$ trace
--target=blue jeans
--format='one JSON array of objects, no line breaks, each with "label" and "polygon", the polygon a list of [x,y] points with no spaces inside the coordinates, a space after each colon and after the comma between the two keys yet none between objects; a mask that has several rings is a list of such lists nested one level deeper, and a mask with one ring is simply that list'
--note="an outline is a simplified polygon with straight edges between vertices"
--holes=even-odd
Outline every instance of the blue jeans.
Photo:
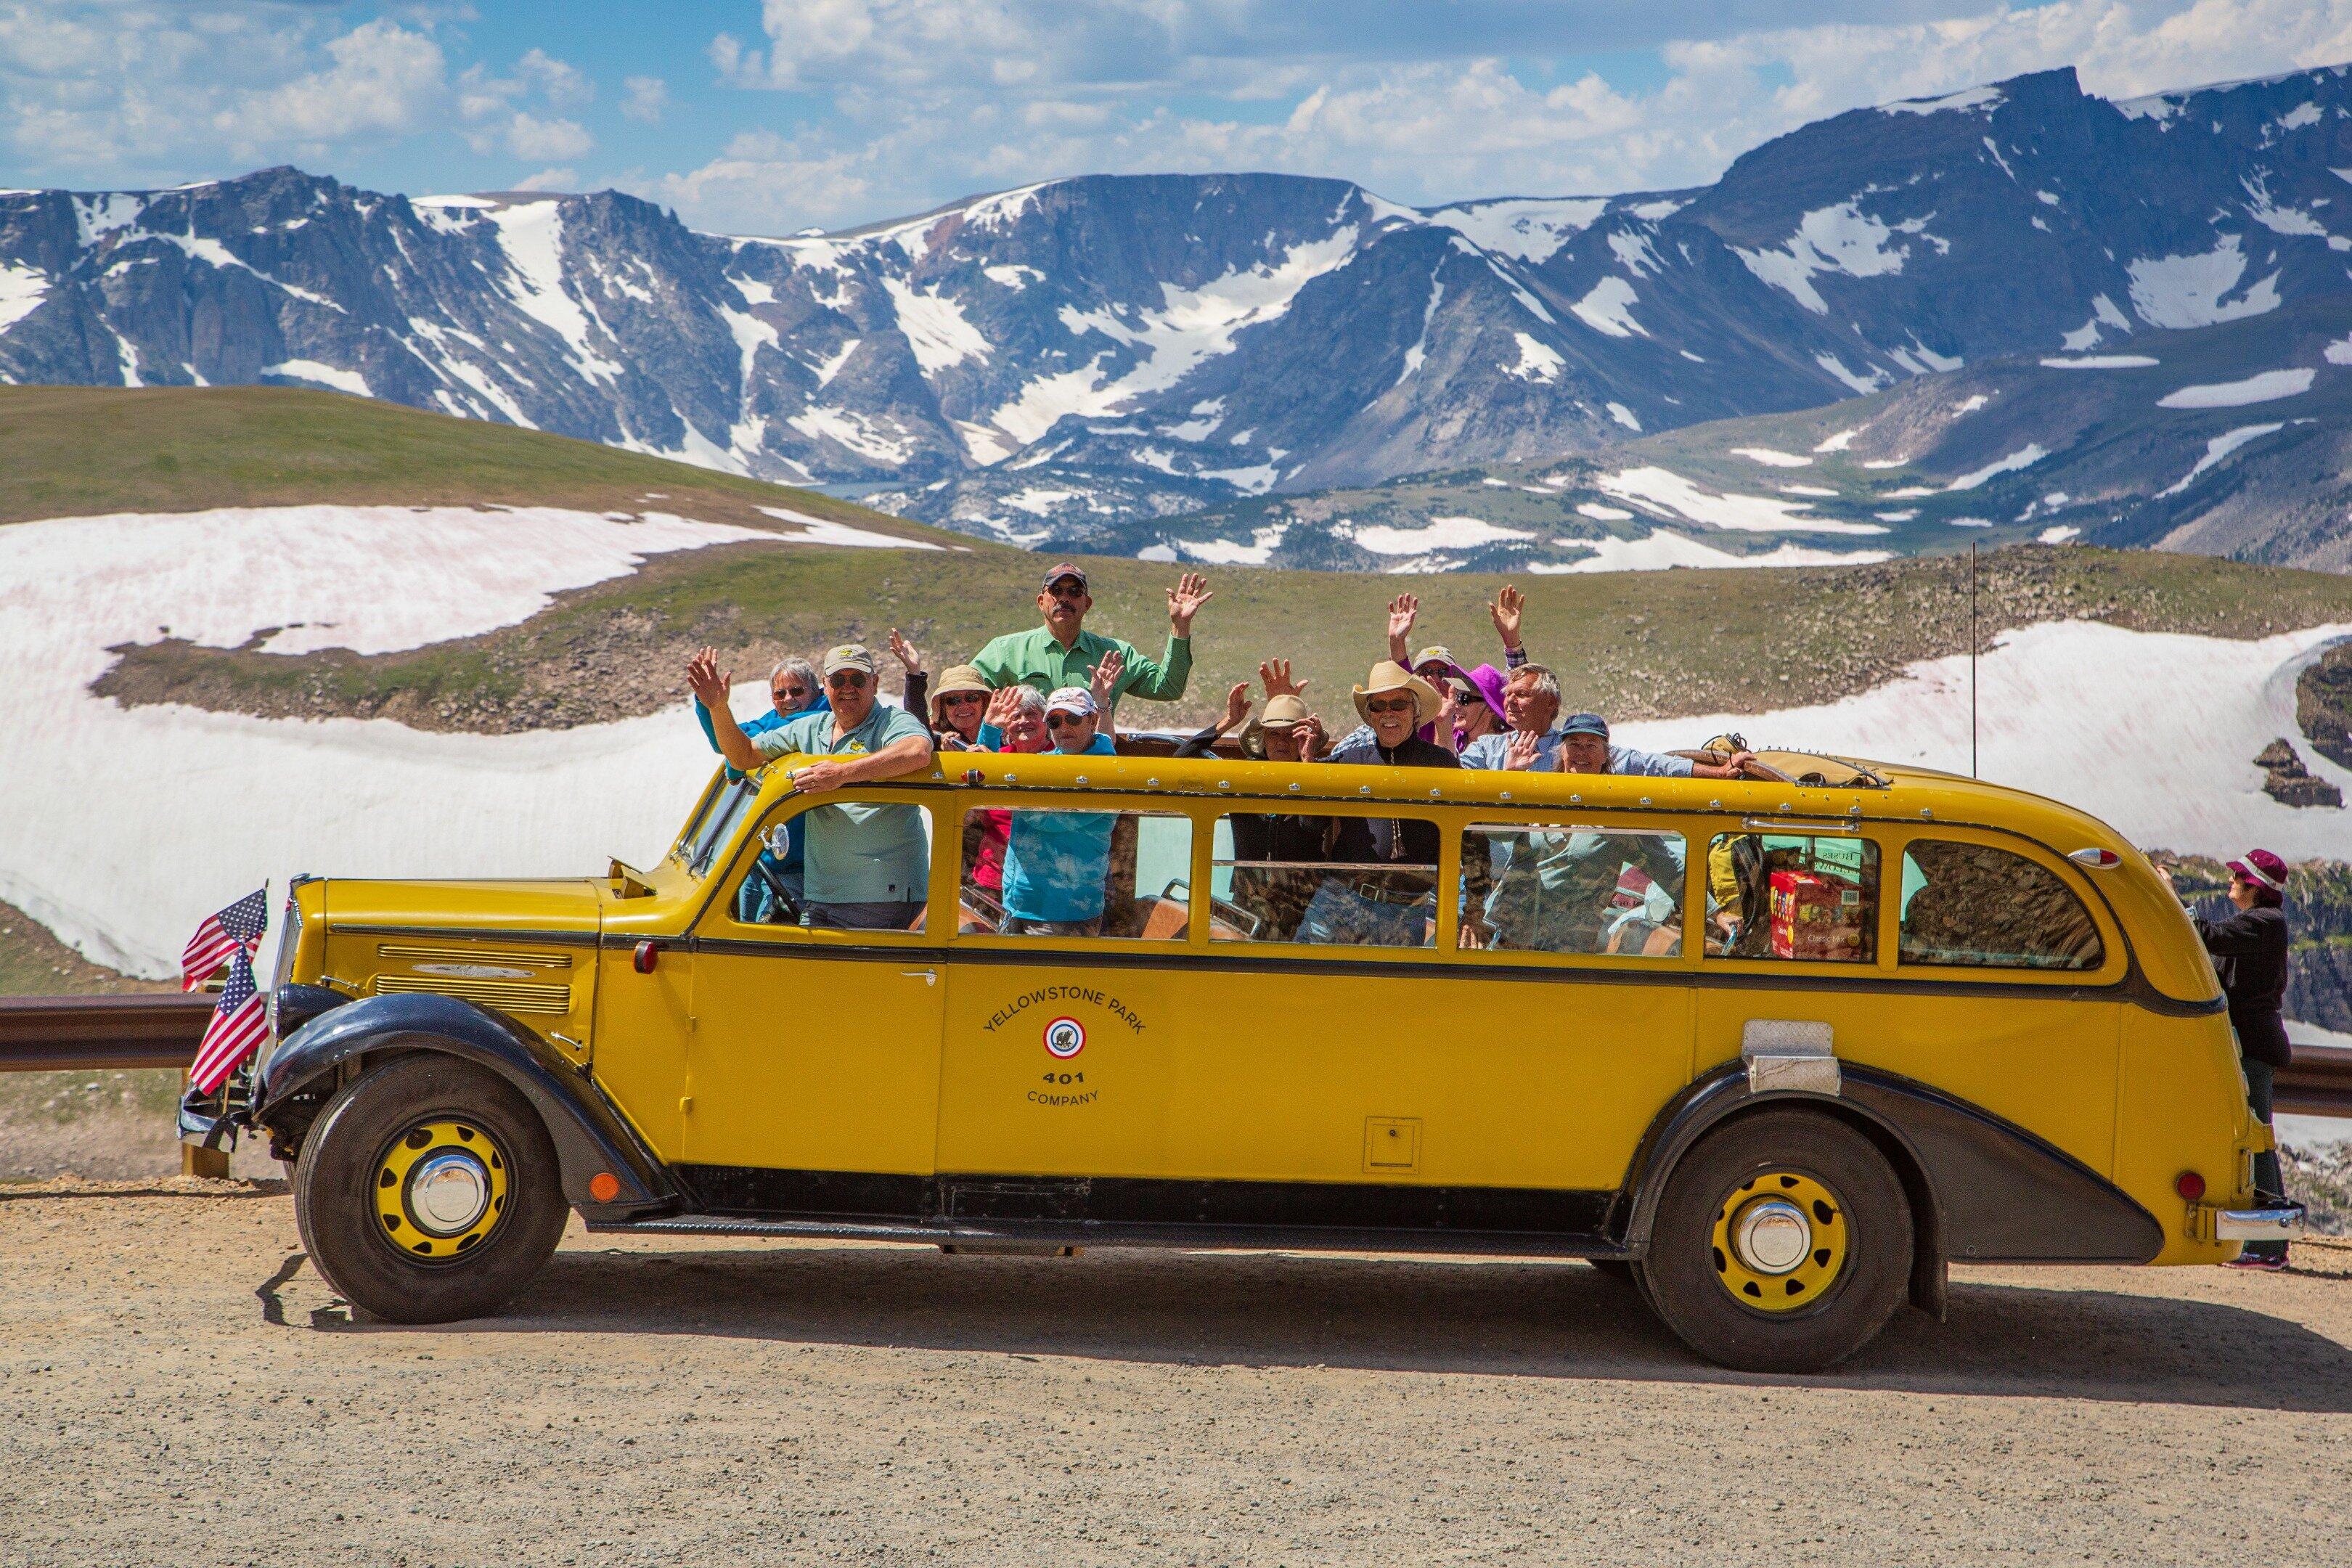
[{"label": "blue jeans", "polygon": [[1425,898],[1412,904],[1395,904],[1362,897],[1339,878],[1324,879],[1301,919],[1294,940],[1303,943],[1413,947],[1423,945],[1429,921],[1433,917],[1433,898]]}]

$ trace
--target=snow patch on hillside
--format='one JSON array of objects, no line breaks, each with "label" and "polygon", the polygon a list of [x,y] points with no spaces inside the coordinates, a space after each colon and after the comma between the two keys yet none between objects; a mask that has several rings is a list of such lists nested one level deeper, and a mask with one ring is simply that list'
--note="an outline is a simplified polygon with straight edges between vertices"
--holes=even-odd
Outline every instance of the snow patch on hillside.
[{"label": "snow patch on hillside", "polygon": [[2267,371],[2238,382],[2187,385],[2159,399],[2158,406],[2170,409],[2234,407],[2298,395],[2309,390],[2317,372],[2311,367]]},{"label": "snow patch on hillside", "polygon": [[1648,332],[1629,312],[1640,300],[1629,281],[1613,275],[1602,277],[1586,294],[1570,307],[1572,312],[1590,328],[1610,337],[1649,336]]},{"label": "snow patch on hillside", "polygon": [[1688,521],[1742,531],[1801,531],[1881,535],[1888,531],[1882,526],[1810,517],[1811,502],[1706,491],[1684,477],[1659,467],[1643,467],[1604,475],[1596,483],[1603,493],[1663,510]]},{"label": "snow patch on hillside", "polygon": [[2126,369],[2152,367],[2161,363],[2158,358],[2143,354],[2106,354],[2080,357],[2044,357],[2038,362],[2042,367],[2060,369]]},{"label": "snow patch on hillside", "polygon": [[881,282],[892,301],[898,321],[921,370],[928,376],[969,361],[985,361],[991,357],[991,345],[963,314],[961,305],[936,291],[919,291],[895,277],[885,276]]},{"label": "snow patch on hillside", "polygon": [[1977,488],[2000,474],[2021,470],[2048,456],[2048,450],[2037,443],[2030,443],[2026,447],[1952,480],[1946,488],[1948,491],[1962,491]]},{"label": "snow patch on hillside", "polygon": [[2276,271],[2240,291],[2240,284],[2248,265],[2239,235],[2224,235],[2210,252],[2138,259],[2128,264],[2129,295],[2135,310],[2146,323],[2161,328],[2179,329],[2204,326],[2264,313],[2280,306]]},{"label": "snow patch on hillside", "polygon": [[1355,530],[1354,542],[1366,550],[1381,554],[1418,555],[1434,550],[1462,550],[1496,542],[1528,540],[1535,536],[1528,531],[1505,527],[1468,516],[1433,517],[1425,525],[1415,528],[1378,525]]},{"label": "snow patch on hillside", "polygon": [[1828,305],[1810,280],[1817,274],[1834,272],[1860,278],[1900,273],[1908,254],[1904,247],[1889,244],[1894,231],[1883,221],[1861,212],[1853,200],[1804,213],[1796,232],[1780,248],[1752,251],[1734,247],[1736,254],[1759,279],[1788,293],[1807,309],[1818,314],[1827,314]]},{"label": "snow patch on hillside", "polygon": [[1606,198],[1503,198],[1423,210],[1419,216],[1433,224],[1455,230],[1482,249],[1499,253],[1533,265],[1546,260],[1601,215],[1607,205]]},{"label": "snow patch on hillside", "polygon": [[1793,468],[1812,466],[1811,458],[1772,448],[1757,447],[1742,447],[1729,449],[1732,455],[1743,457],[1753,462],[1771,467]]},{"label": "snow patch on hillside", "polygon": [[2234,428],[2209,440],[2205,452],[2189,472],[2173,484],[2158,493],[2159,499],[2168,498],[2186,490],[2194,480],[2241,447],[2254,440],[2284,428],[2284,423],[2273,422]]},{"label": "snow patch on hillside", "polygon": [[262,375],[300,380],[362,397],[373,396],[365,377],[358,372],[340,369],[313,360],[295,359],[263,366],[257,374]]},{"label": "snow patch on hillside", "polygon": [[[2233,856],[2258,843],[2293,858],[2344,855],[2344,812],[2284,806],[2262,793],[2263,773],[2249,760],[2274,737],[2294,735],[2294,677],[2315,652],[2352,633],[2352,625],[2318,627],[2253,641],[2126,630],[2099,623],[2054,621],[2004,633],[1979,661],[1979,731],[1982,777],[2059,799],[2105,820],[2137,845]],[[1691,744],[1691,738],[1736,730],[1754,742],[1967,773],[1969,760],[1969,659],[1965,654],[1912,665],[1900,679],[1838,702],[1796,709],[1622,723],[1619,739],[1653,750]],[[2312,771],[2352,792],[2352,773],[2305,752]],[[2117,758],[2162,759],[2158,767],[2118,767]]]},{"label": "snow patch on hillside", "polygon": [[27,266],[0,266],[0,331],[4,331],[37,309],[47,294],[51,280],[44,274]]},{"label": "snow patch on hillside", "polygon": [[1559,353],[1525,331],[1514,333],[1519,354],[1517,363],[1506,368],[1506,374],[1527,381],[1548,384],[1556,380],[1565,366],[1565,361]]},{"label": "snow patch on hillside", "polygon": [[635,523],[566,510],[310,506],[47,520],[0,529],[0,731],[8,734],[12,766],[0,778],[0,897],[20,905],[93,960],[148,975],[165,974],[195,922],[261,880],[307,869],[352,876],[594,875],[613,852],[644,863],[660,856],[713,763],[701,737],[682,712],[561,731],[499,736],[422,732],[386,720],[279,721],[169,705],[125,708],[85,689],[114,661],[109,647],[170,635],[211,647],[237,647],[273,626],[263,651],[290,655],[330,647],[375,654],[485,633],[543,611],[556,594],[629,574],[654,553],[777,537],[761,531],[655,514]]},{"label": "snow patch on hillside", "polygon": [[1674,531],[1661,529],[1639,539],[1557,539],[1553,542],[1564,547],[1584,547],[1594,553],[1572,562],[1530,562],[1523,569],[1533,574],[1561,574],[1626,571],[1655,571],[1677,568],[1725,569],[1871,563],[1890,559],[1890,552],[1877,551],[1840,552],[1785,543],[1769,552],[1743,555],[1721,550]]},{"label": "snow patch on hillside", "polygon": [[2004,101],[2005,96],[1998,87],[1977,86],[1937,98],[1902,100],[1879,106],[1879,112],[1925,114],[1956,111],[1977,111],[1988,114]]}]

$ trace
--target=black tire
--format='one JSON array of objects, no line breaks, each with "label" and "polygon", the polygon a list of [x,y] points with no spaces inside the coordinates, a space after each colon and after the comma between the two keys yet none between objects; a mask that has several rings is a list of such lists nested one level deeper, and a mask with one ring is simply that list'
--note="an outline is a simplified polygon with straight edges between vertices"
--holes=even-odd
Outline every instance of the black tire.
[{"label": "black tire", "polygon": [[[1743,1118],[1705,1138],[1675,1168],[1661,1203],[1640,1275],[1654,1307],[1670,1328],[1700,1355],[1727,1367],[1751,1372],[1803,1373],[1824,1370],[1859,1350],[1877,1335],[1905,1300],[1914,1247],[1912,1212],[1897,1173],[1867,1137],[1834,1117],[1803,1110],[1767,1110]],[[1796,1272],[1767,1278],[1724,1257],[1716,1240],[1718,1219],[1731,1226],[1751,1201],[1780,1195],[1784,1185],[1811,1210],[1809,1251]],[[1811,1298],[1778,1310],[1776,1290]]]},{"label": "black tire", "polygon": [[[312,1264],[343,1298],[373,1317],[403,1324],[440,1322],[495,1313],[526,1286],[551,1256],[569,1217],[553,1147],[538,1115],[519,1092],[493,1073],[455,1057],[425,1052],[402,1057],[346,1086],[328,1105],[304,1142],[293,1181],[298,1226]],[[396,1174],[445,1152],[474,1155],[494,1185],[480,1218],[453,1237],[422,1228],[407,1186]]]}]

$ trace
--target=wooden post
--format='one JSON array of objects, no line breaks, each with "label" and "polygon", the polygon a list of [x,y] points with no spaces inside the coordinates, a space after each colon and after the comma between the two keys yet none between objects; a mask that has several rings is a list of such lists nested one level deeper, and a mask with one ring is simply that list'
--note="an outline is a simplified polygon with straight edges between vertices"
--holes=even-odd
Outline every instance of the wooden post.
[{"label": "wooden post", "polygon": [[[181,1172],[183,1175],[226,1180],[230,1174],[230,1152],[227,1149],[204,1147],[182,1139],[179,1144],[181,1154]],[[183,1100],[189,1087],[188,1076],[183,1071]]]}]

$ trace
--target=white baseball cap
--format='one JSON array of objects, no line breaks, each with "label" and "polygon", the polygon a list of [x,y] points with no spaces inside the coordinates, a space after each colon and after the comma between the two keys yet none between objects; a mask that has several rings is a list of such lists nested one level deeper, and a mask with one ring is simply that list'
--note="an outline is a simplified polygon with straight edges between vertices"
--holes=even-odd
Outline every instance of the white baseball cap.
[{"label": "white baseball cap", "polygon": [[1089,689],[1073,686],[1057,689],[1050,694],[1046,705],[1046,712],[1062,711],[1083,717],[1095,715],[1100,710]]}]

